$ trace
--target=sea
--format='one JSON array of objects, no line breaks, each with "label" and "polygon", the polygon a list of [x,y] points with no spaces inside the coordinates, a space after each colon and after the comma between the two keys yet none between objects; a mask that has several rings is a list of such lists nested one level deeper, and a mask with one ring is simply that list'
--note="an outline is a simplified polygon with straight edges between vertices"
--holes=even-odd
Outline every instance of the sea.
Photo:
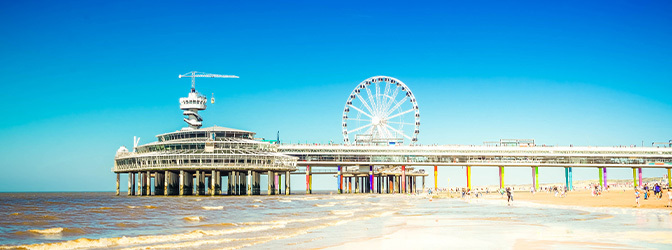
[{"label": "sea", "polygon": [[558,206],[519,202],[510,205],[503,199],[433,199],[425,195],[391,194],[331,194],[327,192],[312,195],[210,196],[116,196],[111,192],[83,192],[79,193],[0,193],[0,249],[241,249],[357,249],[362,248],[385,249],[529,249],[672,249],[672,215],[669,210],[618,208],[594,208]]}]

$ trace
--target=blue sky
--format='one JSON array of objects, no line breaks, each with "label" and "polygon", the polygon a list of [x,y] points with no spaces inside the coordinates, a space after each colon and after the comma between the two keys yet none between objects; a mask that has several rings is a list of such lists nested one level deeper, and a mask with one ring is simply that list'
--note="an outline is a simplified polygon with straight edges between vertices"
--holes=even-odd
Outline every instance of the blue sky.
[{"label": "blue sky", "polygon": [[[561,145],[639,145],[672,139],[672,102],[669,97],[672,84],[672,3],[665,1],[640,2],[618,1],[564,1],[560,3],[481,1],[396,2],[388,1],[191,2],[171,1],[144,2],[126,1],[5,1],[0,4],[0,84],[0,104],[7,108],[5,118],[0,120],[1,159],[0,191],[87,191],[114,189],[113,156],[119,145],[131,146],[133,136],[140,136],[143,144],[154,140],[154,135],[184,127],[177,99],[187,94],[190,81],[176,77],[191,70],[240,75],[240,79],[205,79],[197,83],[201,93],[215,93],[218,102],[202,113],[206,126],[216,125],[255,131],[261,137],[273,138],[279,129],[283,141],[329,142],[341,140],[341,112],[350,91],[361,81],[373,75],[390,75],[403,81],[415,92],[422,116],[420,144],[476,144],[502,138],[535,138],[538,144]],[[495,169],[476,169],[474,184],[496,184],[497,174]],[[529,183],[531,178],[528,170],[513,170],[506,175],[508,183]],[[542,169],[541,182],[561,182],[562,170]],[[465,182],[462,169],[447,169],[442,176],[451,180],[450,185]],[[597,178],[597,169],[578,170],[575,180]],[[615,170],[609,178],[632,178],[629,170]],[[334,183],[326,179],[315,188],[333,188]],[[645,176],[662,176],[663,171],[645,170]],[[304,188],[297,178],[294,189]]]}]

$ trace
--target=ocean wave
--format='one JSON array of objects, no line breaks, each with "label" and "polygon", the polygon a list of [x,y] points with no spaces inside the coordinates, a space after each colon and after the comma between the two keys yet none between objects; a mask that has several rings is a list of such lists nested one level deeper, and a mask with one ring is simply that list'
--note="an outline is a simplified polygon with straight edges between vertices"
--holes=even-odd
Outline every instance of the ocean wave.
[{"label": "ocean wave", "polygon": [[58,228],[40,229],[33,229],[27,230],[28,232],[40,234],[61,234],[64,229],[65,228],[58,227]]},{"label": "ocean wave", "polygon": [[115,223],[114,226],[122,228],[133,228],[141,226],[141,224],[135,223],[128,223],[118,222],[120,223]]},{"label": "ocean wave", "polygon": [[[280,222],[272,225],[253,226],[219,230],[197,230],[185,233],[165,235],[154,235],[129,237],[123,236],[122,237],[94,239],[83,238],[60,242],[13,246],[0,246],[0,249],[13,249],[17,248],[38,249],[65,249],[88,248],[131,247],[137,245],[145,245],[160,244],[169,242],[193,241],[205,237],[220,236],[232,234],[272,230],[282,228],[286,226]],[[148,246],[142,246],[141,248],[148,248]]]},{"label": "ocean wave", "polygon": [[56,228],[38,229],[31,229],[24,231],[17,232],[17,234],[35,234],[48,236],[51,235],[71,235],[86,234],[85,230],[78,228],[72,228],[54,227]]},{"label": "ocean wave", "polygon": [[288,203],[293,201],[290,199],[279,199],[278,202]]},{"label": "ocean wave", "polygon": [[354,211],[348,210],[334,210],[330,211],[331,214],[338,215],[353,215],[354,213]]},{"label": "ocean wave", "polygon": [[202,208],[206,210],[222,210],[223,208],[223,206],[203,206]]},{"label": "ocean wave", "polygon": [[329,203],[321,204],[314,204],[314,206],[319,207],[331,207],[335,205],[335,202],[327,202]]},{"label": "ocean wave", "polygon": [[190,216],[182,218],[187,221],[197,222],[200,221],[204,220],[204,217],[198,216]]},{"label": "ocean wave", "polygon": [[155,209],[158,207],[150,205],[146,205],[145,207],[144,205],[144,208],[149,209]]}]

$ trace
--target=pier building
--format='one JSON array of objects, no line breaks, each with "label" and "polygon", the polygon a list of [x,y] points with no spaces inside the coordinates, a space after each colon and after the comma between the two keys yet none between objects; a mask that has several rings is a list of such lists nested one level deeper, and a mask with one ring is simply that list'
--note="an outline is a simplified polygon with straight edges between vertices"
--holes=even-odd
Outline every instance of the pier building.
[{"label": "pier building", "polygon": [[[187,98],[180,98],[180,108],[184,110],[183,115],[187,116],[184,120],[188,126],[174,132],[157,135],[157,141],[143,145],[134,145],[132,152],[123,146],[117,150],[113,172],[117,174],[117,196],[120,192],[120,174],[128,174],[128,195],[220,195],[224,189],[230,195],[261,194],[260,181],[263,174],[269,179],[268,194],[283,193],[290,193],[290,171],[295,171],[297,158],[277,152],[277,147],[268,142],[256,140],[253,132],[216,126],[201,129],[203,118],[197,113],[206,109],[207,98],[195,90],[195,77],[238,78],[234,76],[226,76],[193,72],[184,76],[192,78],[192,88]],[[226,178],[227,187],[222,187],[222,178]],[[283,174],[285,182],[282,189],[281,182]]]}]

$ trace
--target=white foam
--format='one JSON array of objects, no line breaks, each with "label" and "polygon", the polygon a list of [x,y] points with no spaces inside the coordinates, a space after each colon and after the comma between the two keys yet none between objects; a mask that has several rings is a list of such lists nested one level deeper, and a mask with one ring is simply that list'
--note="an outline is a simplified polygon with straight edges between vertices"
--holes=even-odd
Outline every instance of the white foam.
[{"label": "white foam", "polygon": [[184,220],[197,222],[203,220],[204,218],[205,217],[197,216],[191,216],[187,217],[184,217]]},{"label": "white foam", "polygon": [[64,228],[59,227],[57,228],[41,229],[35,229],[27,230],[30,232],[41,234],[59,234],[63,232]]},{"label": "white foam", "polygon": [[223,206],[203,206],[202,208],[206,210],[222,210],[223,208]]}]

